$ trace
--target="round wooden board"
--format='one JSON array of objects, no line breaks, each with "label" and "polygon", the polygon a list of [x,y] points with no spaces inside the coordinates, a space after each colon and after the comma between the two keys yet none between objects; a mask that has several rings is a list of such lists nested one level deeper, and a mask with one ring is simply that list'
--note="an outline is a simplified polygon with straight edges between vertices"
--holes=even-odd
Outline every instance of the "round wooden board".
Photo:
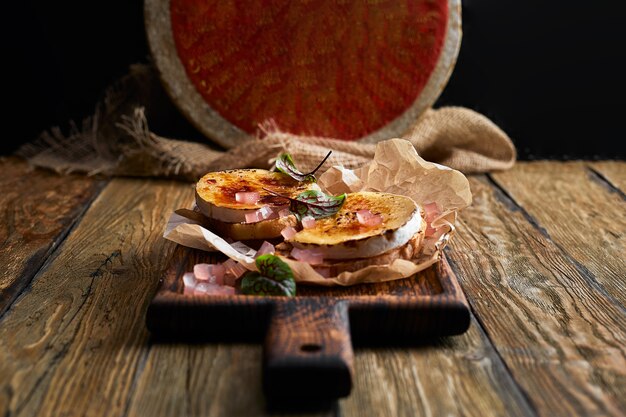
[{"label": "round wooden board", "polygon": [[414,0],[365,2],[358,0],[304,2],[280,1],[263,2],[241,0],[237,2],[204,0],[145,0],[145,20],[148,42],[163,83],[172,99],[186,117],[206,136],[229,149],[254,136],[260,123],[271,120],[282,130],[293,133],[372,142],[398,136],[407,131],[422,112],[433,104],[443,89],[454,67],[461,40],[460,0]]}]

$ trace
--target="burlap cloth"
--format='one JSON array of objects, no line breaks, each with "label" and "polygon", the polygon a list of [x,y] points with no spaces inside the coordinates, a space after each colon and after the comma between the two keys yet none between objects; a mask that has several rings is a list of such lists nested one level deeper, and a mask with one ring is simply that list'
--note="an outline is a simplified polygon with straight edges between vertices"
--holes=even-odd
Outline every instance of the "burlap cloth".
[{"label": "burlap cloth", "polygon": [[[349,142],[328,138],[298,136],[283,132],[270,121],[259,127],[257,138],[225,152],[218,149],[216,145],[164,138],[150,131],[147,121],[166,98],[153,68],[149,65],[133,65],[128,75],[109,88],[93,117],[84,120],[81,129],[73,124],[68,134],[63,134],[58,127],[46,132],[36,141],[21,148],[17,154],[26,157],[31,164],[64,173],[79,172],[91,175],[167,177],[195,181],[207,171],[246,167],[268,168],[278,154],[285,151],[291,153],[299,168],[306,171],[314,168],[330,149],[334,152],[324,167],[340,164],[351,169],[371,160],[376,145]],[[460,107],[445,107],[426,111],[402,137],[410,141],[423,158],[468,173],[478,173],[509,168],[515,163],[516,151],[509,137],[486,117],[469,109]]]}]

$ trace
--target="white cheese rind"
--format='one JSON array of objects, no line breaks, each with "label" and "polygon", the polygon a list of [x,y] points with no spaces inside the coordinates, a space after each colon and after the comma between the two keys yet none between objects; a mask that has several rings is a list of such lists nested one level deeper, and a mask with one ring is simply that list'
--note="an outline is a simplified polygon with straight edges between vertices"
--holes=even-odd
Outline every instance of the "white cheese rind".
[{"label": "white cheese rind", "polygon": [[351,259],[371,257],[376,256],[405,245],[411,238],[423,228],[423,219],[419,208],[417,208],[408,219],[406,223],[394,230],[377,235],[357,240],[351,240],[333,245],[320,245],[308,243],[303,243],[295,241],[289,241],[293,246],[302,249],[313,249],[322,253],[325,259]]},{"label": "white cheese rind", "polygon": [[259,209],[232,209],[224,207],[220,207],[201,199],[197,199],[197,204],[203,214],[208,217],[227,223],[246,223],[246,214],[253,213]]}]

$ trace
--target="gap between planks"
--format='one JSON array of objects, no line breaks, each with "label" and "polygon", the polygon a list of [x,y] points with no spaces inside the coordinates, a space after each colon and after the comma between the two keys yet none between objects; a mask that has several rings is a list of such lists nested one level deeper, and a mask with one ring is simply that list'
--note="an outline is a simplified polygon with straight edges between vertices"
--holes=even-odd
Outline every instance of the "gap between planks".
[{"label": "gap between planks", "polygon": [[73,175],[62,176],[45,170],[32,168],[24,161],[14,157],[0,159],[5,175],[0,182],[0,208],[5,214],[4,222],[0,226],[0,234],[4,239],[0,253],[0,260],[4,267],[0,275],[0,320],[17,299],[30,285],[47,260],[53,255],[105,186],[107,182]]},{"label": "gap between planks", "polygon": [[[31,415],[58,415],[69,412],[92,416],[123,413],[147,337],[143,317],[148,302],[156,287],[155,273],[166,267],[163,260],[175,245],[162,240],[162,227],[173,208],[191,201],[192,191],[186,184],[162,181],[115,179],[104,189],[67,238],[57,256],[49,261],[32,284],[28,296],[20,298],[0,323],[0,414]],[[121,254],[99,274],[93,274],[102,267],[102,262],[116,252]]]},{"label": "gap between planks", "polygon": [[30,287],[37,278],[41,272],[45,270],[50,263],[57,257],[61,250],[65,241],[67,238],[77,226],[98,196],[100,192],[104,189],[107,183],[103,182],[98,188],[97,192],[92,197],[81,210],[71,223],[58,237],[58,241],[54,242],[49,250],[44,256],[29,279],[26,277],[23,281],[23,286],[7,304],[0,311],[0,324],[4,316],[11,308],[11,306],[28,293]]}]

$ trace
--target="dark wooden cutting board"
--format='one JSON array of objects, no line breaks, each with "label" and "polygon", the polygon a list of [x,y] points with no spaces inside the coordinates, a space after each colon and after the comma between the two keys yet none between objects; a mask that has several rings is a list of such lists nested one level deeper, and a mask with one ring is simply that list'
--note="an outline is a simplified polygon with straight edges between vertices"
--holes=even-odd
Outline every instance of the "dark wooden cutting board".
[{"label": "dark wooden cutting board", "polygon": [[218,296],[191,296],[183,294],[182,274],[192,270],[195,263],[222,261],[214,254],[178,246],[161,281],[160,288],[149,306],[146,319],[148,328],[159,341],[264,342],[264,390],[269,397],[305,397],[336,398],[348,395],[352,385],[353,363],[352,343],[363,345],[399,345],[414,344],[432,337],[462,334],[469,326],[469,308],[459,285],[445,258],[436,265],[409,278],[381,283],[329,288],[298,285],[296,297]]}]

